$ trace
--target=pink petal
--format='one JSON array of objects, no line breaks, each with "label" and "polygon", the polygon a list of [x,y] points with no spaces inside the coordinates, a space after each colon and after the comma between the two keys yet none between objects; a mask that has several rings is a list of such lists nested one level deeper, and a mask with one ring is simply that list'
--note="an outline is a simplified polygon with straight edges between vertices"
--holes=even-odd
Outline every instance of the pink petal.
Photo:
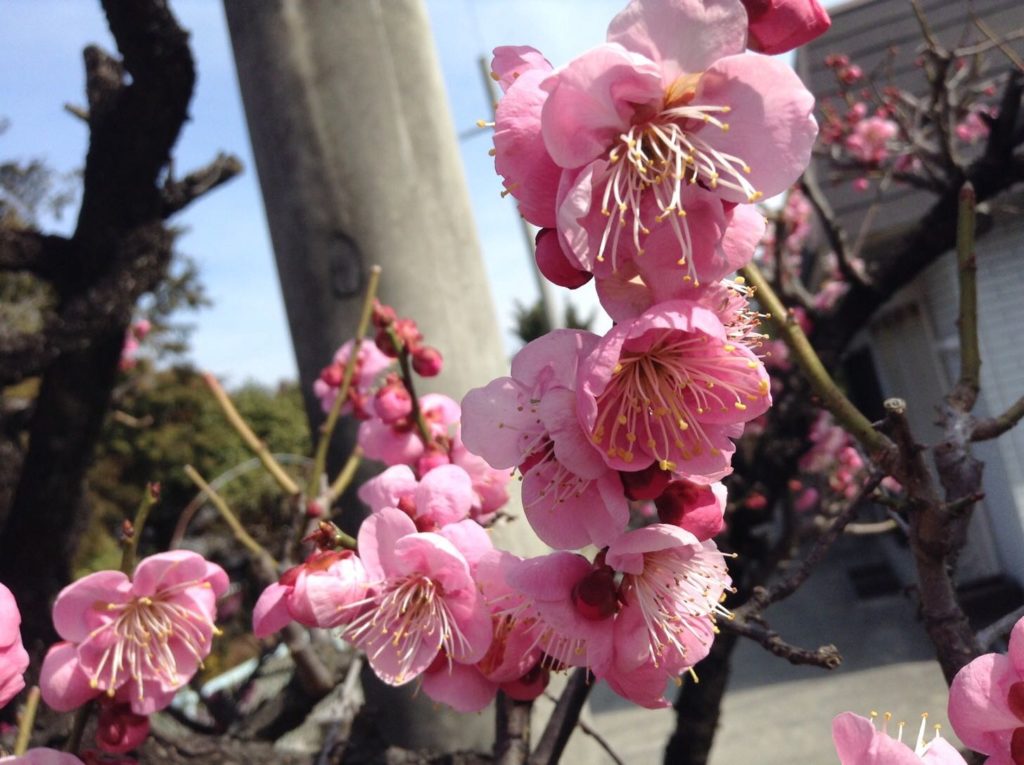
[{"label": "pink petal", "polygon": [[15,641],[20,641],[20,625],[21,619],[18,607],[14,597],[10,590],[0,583],[0,647],[12,645]]},{"label": "pink petal", "polygon": [[475,592],[475,585],[471,576],[468,563],[451,541],[439,534],[427,532],[411,534],[398,539],[394,545],[391,568],[386,567],[390,576],[402,576],[410,574],[424,574],[441,585],[446,593],[450,593],[468,589]]},{"label": "pink petal", "polygon": [[643,573],[644,563],[643,554],[683,546],[700,547],[700,543],[694,535],[680,527],[659,523],[631,531],[621,536],[609,546],[605,559],[607,564],[616,570],[625,573],[637,575]]},{"label": "pink petal", "polygon": [[53,606],[53,617],[55,629],[62,638],[77,643],[86,639],[94,629],[111,620],[104,607],[109,603],[124,603],[132,597],[131,584],[127,576],[119,571],[99,571],[82,578],[65,587],[58,596]]},{"label": "pink petal", "polygon": [[998,751],[1005,733],[1021,726],[1021,722],[1010,710],[1007,702],[1010,686],[1022,679],[1006,656],[998,654],[986,654],[969,663],[958,672],[951,685],[947,712],[952,727],[962,742],[969,747],[983,753],[994,754]]},{"label": "pink petal", "polygon": [[407,465],[403,464],[390,467],[361,486],[358,491],[359,498],[370,507],[371,511],[378,511],[385,507],[398,507],[399,499],[405,495],[413,495],[418,484],[412,469]]},{"label": "pink petal", "polygon": [[261,594],[254,607],[253,614],[253,630],[255,637],[262,638],[274,633],[286,626],[292,619],[287,606],[287,597],[293,588],[276,583],[268,586]]},{"label": "pink petal", "polygon": [[582,167],[608,152],[620,134],[628,128],[638,110],[647,107],[656,111],[661,105],[663,93],[659,67],[649,59],[629,51],[617,44],[604,44],[591,49],[548,77],[541,86],[550,94],[543,106],[541,122],[544,141],[554,162],[564,168]]},{"label": "pink petal", "polygon": [[494,148],[495,147],[495,171],[503,177],[505,186],[519,204],[520,211],[526,220],[541,228],[555,226],[555,199],[562,170],[552,159],[545,144],[541,129],[541,112],[548,95],[539,85],[548,75],[548,71],[535,69],[524,73],[505,94],[495,110]]},{"label": "pink petal", "polygon": [[596,479],[608,471],[602,456],[593,445],[590,438],[585,433],[576,414],[576,397],[574,391],[564,388],[556,388],[545,393],[538,406],[538,413],[553,443],[555,456],[558,461],[574,474],[586,479]]},{"label": "pink petal", "polygon": [[567,253],[563,250],[557,230],[553,228],[542,228],[537,234],[535,242],[535,257],[537,266],[545,278],[557,285],[571,289],[575,289],[587,283],[593,277],[592,273],[579,269]]},{"label": "pink petal", "polygon": [[545,462],[529,471],[523,481],[523,504],[527,519],[537,536],[549,546],[559,549],[575,549],[591,544],[601,547],[609,543],[622,532],[628,522],[629,508],[618,475],[606,469],[600,478],[595,480],[582,479],[569,473],[552,462]]},{"label": "pink petal", "polygon": [[377,417],[373,417],[360,423],[357,440],[368,458],[382,462],[389,465],[414,463],[423,452],[423,445],[418,435],[412,431],[397,432],[389,425]]},{"label": "pink petal", "polygon": [[749,19],[749,47],[761,53],[775,55],[789,51],[808,43],[829,29],[831,21],[825,9],[815,0],[743,0]]},{"label": "pink petal", "polygon": [[549,73],[553,68],[549,61],[536,49],[529,46],[499,46],[494,49],[491,65],[491,72],[497,76],[497,80],[504,92],[526,72],[538,70]]},{"label": "pink petal", "polygon": [[426,672],[422,680],[422,690],[434,701],[447,705],[459,712],[467,713],[482,711],[494,698],[498,689],[498,684],[486,679],[474,665],[453,662],[450,666],[444,663],[440,669]]},{"label": "pink petal", "polygon": [[701,72],[722,56],[742,52],[746,46],[747,18],[743,8],[737,0],[634,0],[610,22],[607,39],[660,64],[664,75],[664,85],[669,85],[680,75]]},{"label": "pink petal", "polygon": [[100,690],[91,688],[89,680],[80,667],[75,646],[69,642],[62,642],[51,646],[44,659],[40,674],[39,684],[42,697],[46,704],[57,712],[67,712],[79,707],[99,694]]},{"label": "pink petal", "polygon": [[431,520],[439,526],[457,522],[468,516],[475,499],[471,478],[465,470],[457,465],[447,464],[435,468],[426,473],[415,490],[416,517]]},{"label": "pink petal", "polygon": [[1010,634],[1008,652],[1008,656],[1016,671],[1021,678],[1024,679],[1024,617],[1016,622]]},{"label": "pink petal", "polygon": [[456,523],[452,523],[445,526],[437,532],[447,539],[458,549],[474,572],[481,558],[494,550],[494,546],[486,530],[478,523],[472,520],[467,519]]},{"label": "pink petal", "polygon": [[138,564],[132,578],[133,594],[137,596],[152,596],[163,590],[185,583],[207,581],[207,577],[213,576],[211,583],[215,591],[225,592],[228,583],[226,575],[220,567],[212,566],[201,556],[188,550],[175,550],[146,557]]},{"label": "pink petal", "polygon": [[486,387],[469,390],[462,402],[464,413],[461,432],[462,441],[471,452],[482,457],[494,468],[507,469],[516,467],[533,447],[539,429],[535,423],[536,415],[530,411],[528,389],[509,376],[492,380]]},{"label": "pink petal", "polygon": [[598,344],[599,336],[587,331],[570,329],[556,329],[531,342],[522,348],[511,361],[511,376],[529,388],[538,387],[544,390],[554,387],[575,388],[578,363]]},{"label": "pink petal", "polygon": [[[747,53],[720,59],[700,77],[692,104],[729,106],[731,110],[727,117],[730,130],[724,131],[707,124],[697,134],[717,151],[737,156],[746,161],[752,170],[746,179],[767,198],[783,192],[793,184],[808,165],[817,130],[813,114],[814,98],[790,67],[778,60],[757,54]],[[724,200],[742,203],[750,201],[744,193],[718,186],[717,192]]]},{"label": "pink petal", "polygon": [[358,551],[371,583],[382,582],[397,565],[394,555],[394,549],[397,541],[408,535],[416,533],[416,527],[411,518],[402,511],[392,508],[384,508],[362,521],[358,533]]}]

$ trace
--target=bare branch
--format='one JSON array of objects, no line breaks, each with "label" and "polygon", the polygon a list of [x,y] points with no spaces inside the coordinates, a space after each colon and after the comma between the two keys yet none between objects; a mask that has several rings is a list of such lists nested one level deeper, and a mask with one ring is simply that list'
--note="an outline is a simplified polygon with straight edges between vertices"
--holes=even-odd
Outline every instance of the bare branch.
[{"label": "bare branch", "polygon": [[812,173],[806,171],[800,179],[800,187],[814,208],[822,224],[830,246],[837,256],[840,268],[844,276],[848,281],[864,285],[867,281],[864,274],[859,269],[854,267],[845,230],[837,219],[831,206]]},{"label": "bare branch", "polygon": [[572,674],[548,721],[537,746],[528,761],[529,765],[553,765],[558,762],[572,733],[576,726],[584,704],[594,682],[594,678],[586,668],[577,668]]},{"label": "bare branch", "polygon": [[842,658],[838,649],[832,644],[824,645],[814,650],[801,648],[788,643],[776,632],[765,625],[761,618],[739,618],[721,623],[722,629],[753,640],[775,655],[785,659],[796,665],[811,665],[833,670],[841,664]]},{"label": "bare branch", "polygon": [[975,234],[975,215],[976,197],[973,186],[967,181],[960,191],[958,216],[957,253],[959,289],[959,313],[957,322],[959,331],[960,359],[960,376],[951,395],[957,400],[963,412],[970,412],[976,401],[979,390],[981,361],[978,334],[977,293],[977,267],[974,250]]},{"label": "bare branch", "polygon": [[996,34],[986,22],[975,14],[972,14],[975,26],[986,36],[993,46],[998,47],[1011,63],[1013,63],[1020,71],[1024,71],[1024,60],[1007,43],[1008,40],[1015,39],[1024,35],[1024,30],[1019,30],[1015,33],[1001,37]]},{"label": "bare branch", "polygon": [[1024,395],[1016,401],[1002,414],[996,417],[980,420],[976,422],[971,434],[971,441],[983,441],[996,438],[1013,428],[1024,416]]},{"label": "bare branch", "polygon": [[524,765],[529,755],[530,743],[530,717],[533,703],[529,701],[518,701],[510,698],[503,692],[499,692],[495,703],[496,715],[494,753],[494,762],[498,765]]},{"label": "bare branch", "polygon": [[60,263],[68,256],[70,242],[62,237],[44,235],[33,231],[7,228],[0,228],[0,271],[14,271],[21,270],[28,271],[45,278],[60,268]]},{"label": "bare branch", "polygon": [[190,173],[178,181],[167,180],[162,191],[163,206],[162,215],[166,218],[183,209],[196,199],[239,175],[243,169],[241,161],[234,155],[219,153],[217,157],[206,166]]},{"label": "bare branch", "polygon": [[1024,606],[1022,606],[1005,615],[977,633],[977,639],[980,647],[983,651],[988,648],[999,639],[1005,636],[1016,623],[1019,619],[1024,618]]}]

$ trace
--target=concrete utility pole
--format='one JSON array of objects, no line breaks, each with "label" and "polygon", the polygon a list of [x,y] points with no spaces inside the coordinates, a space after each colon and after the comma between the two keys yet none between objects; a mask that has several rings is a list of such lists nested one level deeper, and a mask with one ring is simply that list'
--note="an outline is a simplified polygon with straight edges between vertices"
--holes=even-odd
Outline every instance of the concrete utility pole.
[{"label": "concrete utility pole", "polygon": [[[419,323],[427,341],[445,354],[444,372],[431,386],[459,400],[466,390],[507,373],[507,362],[487,283],[442,81],[422,0],[224,0],[248,123],[307,407],[315,424],[321,416],[309,390],[337,347],[354,333],[366,275],[372,263],[383,266],[380,298]],[[377,703],[388,705],[378,720],[388,741],[402,746],[441,749],[489,747],[493,732],[489,717],[446,714],[407,687]],[[512,524],[523,534],[526,524]]]}]

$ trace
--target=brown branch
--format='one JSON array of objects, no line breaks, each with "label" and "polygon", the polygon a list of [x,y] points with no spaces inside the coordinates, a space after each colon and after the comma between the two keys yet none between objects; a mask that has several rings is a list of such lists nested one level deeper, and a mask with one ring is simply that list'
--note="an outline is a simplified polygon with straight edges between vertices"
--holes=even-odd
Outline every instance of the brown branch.
[{"label": "brown branch", "polygon": [[495,703],[496,716],[494,754],[494,762],[498,765],[524,765],[529,755],[530,745],[530,719],[533,703],[529,701],[519,701],[511,699],[503,692],[499,692]]},{"label": "brown branch", "polygon": [[768,627],[758,618],[750,617],[746,619],[739,618],[722,623],[722,629],[753,640],[761,645],[774,655],[787,660],[794,665],[812,665],[827,669],[834,669],[842,663],[842,657],[836,646],[829,644],[821,646],[814,650],[801,648],[788,643],[776,632]]},{"label": "brown branch", "polygon": [[853,265],[850,248],[847,239],[846,232],[836,217],[831,205],[811,172],[805,172],[800,180],[800,188],[811,203],[824,229],[826,237],[832,250],[836,253],[840,269],[847,281],[863,285],[867,283],[865,276],[860,270]]},{"label": "brown branch", "polygon": [[959,285],[959,306],[958,323],[960,352],[960,376],[951,395],[963,412],[970,412],[974,407],[980,387],[980,372],[981,362],[978,333],[977,294],[977,266],[974,249],[975,233],[975,213],[976,199],[973,187],[967,181],[960,191],[958,218],[957,254]]},{"label": "brown branch", "polygon": [[53,273],[70,255],[70,243],[65,237],[44,235],[33,231],[7,228],[0,228],[0,271],[27,271],[48,279]]},{"label": "brown branch", "polygon": [[594,682],[594,678],[585,667],[574,670],[546,725],[538,744],[528,761],[529,765],[554,765],[558,763],[570,737],[577,724],[580,714]]},{"label": "brown branch", "polygon": [[244,170],[240,160],[234,155],[220,153],[211,163],[190,173],[178,181],[167,180],[162,190],[162,217],[167,218],[181,210],[203,195],[234,178]]},{"label": "brown branch", "polygon": [[[1008,40],[1015,39],[1014,34],[1008,35],[1001,38],[992,30],[986,22],[975,14],[972,14],[974,24],[988,39],[994,47],[998,47],[1011,63],[1013,63],[1020,71],[1024,71],[1024,60],[1007,43]],[[1017,30],[1016,37],[1024,36],[1024,30]]]},{"label": "brown branch", "polygon": [[976,421],[971,434],[971,440],[976,442],[997,438],[1014,427],[1024,416],[1024,395],[1015,401],[1005,412],[998,416]]},{"label": "brown branch", "polygon": [[[878,249],[881,254],[869,264],[870,286],[853,285],[837,302],[833,310],[816,322],[812,337],[814,345],[828,366],[833,365],[851,340],[884,303],[938,257],[952,248],[956,240],[956,225],[960,184],[947,187],[918,224],[888,240]],[[1020,140],[1015,131],[1024,87],[1024,76],[1015,72],[1009,78],[1003,92],[999,116],[994,121],[983,155],[969,166],[964,176],[973,185],[979,203],[990,199],[1024,181],[1024,158],[1015,156],[1014,151]]]}]

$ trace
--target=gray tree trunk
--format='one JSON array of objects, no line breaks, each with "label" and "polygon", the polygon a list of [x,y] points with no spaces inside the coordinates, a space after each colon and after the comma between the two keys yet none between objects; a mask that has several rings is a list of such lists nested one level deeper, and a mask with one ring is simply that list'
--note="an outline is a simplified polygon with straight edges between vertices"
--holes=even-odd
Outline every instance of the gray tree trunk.
[{"label": "gray tree trunk", "polygon": [[[382,265],[381,299],[418,322],[427,342],[443,351],[444,374],[430,382],[433,389],[460,399],[466,390],[507,373],[508,366],[484,271],[452,125],[424,5],[420,0],[224,0],[240,84],[298,365],[312,424],[322,417],[310,387],[337,347],[354,333],[369,266]],[[368,703],[386,709],[380,720],[391,743],[412,748],[490,748],[492,715],[466,716],[443,712],[407,687],[381,700],[368,688]],[[526,544],[527,526],[518,522],[519,546]],[[339,435],[351,445],[352,429]]]}]

